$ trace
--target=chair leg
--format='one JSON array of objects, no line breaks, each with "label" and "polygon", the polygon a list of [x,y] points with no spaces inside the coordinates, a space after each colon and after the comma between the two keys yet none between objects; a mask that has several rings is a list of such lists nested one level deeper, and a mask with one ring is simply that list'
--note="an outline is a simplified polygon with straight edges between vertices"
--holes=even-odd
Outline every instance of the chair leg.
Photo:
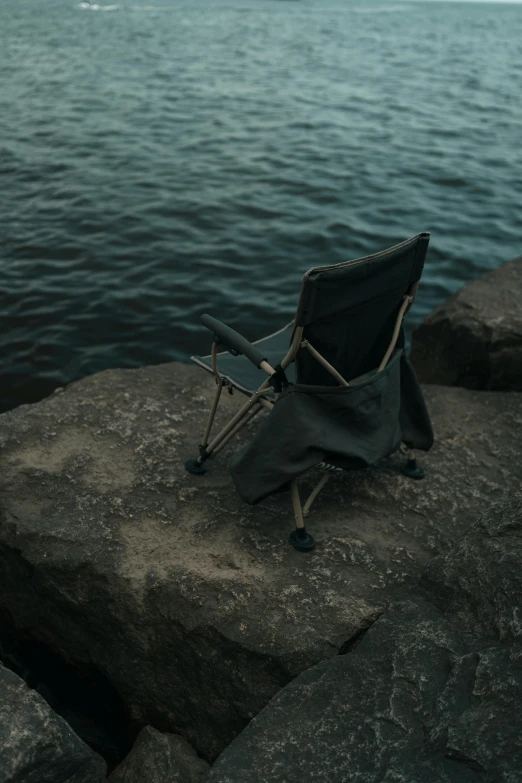
[{"label": "chair leg", "polygon": [[300,551],[311,551],[315,546],[315,539],[307,532],[304,524],[303,515],[299,493],[297,479],[293,479],[290,484],[292,501],[296,523],[296,529],[290,535],[290,541],[293,547]]},{"label": "chair leg", "polygon": [[211,410],[209,415],[205,432],[202,443],[202,445],[206,447],[208,444],[210,433],[215,416],[216,412],[223,388],[225,384],[222,377],[218,382],[215,396]]},{"label": "chair leg", "polygon": [[244,417],[242,421],[240,421],[212,451],[212,456],[214,456],[220,452],[236,434],[258,414],[263,408],[262,404],[258,404],[257,407],[251,409]]},{"label": "chair leg", "polygon": [[[239,430],[238,423],[242,426],[245,422],[244,419],[254,406],[269,403],[261,397],[266,391],[267,384],[263,384],[249,399],[232,418],[216,437],[214,437],[210,443],[199,445],[200,456],[195,459],[190,459],[185,462],[185,467],[188,472],[198,475],[206,473],[207,469],[204,463],[214,454],[223,443],[224,439],[234,431],[234,435]],[[218,389],[211,414],[212,418],[215,413],[220,393]],[[207,432],[209,432],[209,425],[207,422]]]},{"label": "chair leg", "polygon": [[413,449],[408,449],[408,458],[406,464],[401,468],[401,472],[406,476],[413,479],[419,480],[424,478],[425,474],[423,469],[418,465],[415,457],[415,453]]},{"label": "chair leg", "polygon": [[329,478],[329,474],[324,474],[316,486],[311,493],[304,505],[303,510],[303,517],[307,517],[309,515],[310,509],[313,503],[327,482]]},{"label": "chair leg", "polygon": [[207,422],[205,431],[200,449],[200,456],[196,459],[190,459],[185,462],[185,467],[187,471],[195,475],[202,475],[207,472],[207,468],[204,463],[206,450],[210,433],[222,391],[225,384],[223,378],[220,378],[217,384],[216,392]]}]

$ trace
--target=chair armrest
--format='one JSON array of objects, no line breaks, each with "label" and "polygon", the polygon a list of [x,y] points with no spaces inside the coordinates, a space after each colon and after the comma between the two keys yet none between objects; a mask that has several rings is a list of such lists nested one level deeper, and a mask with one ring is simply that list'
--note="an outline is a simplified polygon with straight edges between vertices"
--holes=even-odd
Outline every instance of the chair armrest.
[{"label": "chair armrest", "polygon": [[209,315],[205,314],[201,316],[201,322],[214,333],[215,337],[226,349],[237,355],[244,354],[256,367],[260,368],[262,363],[266,361],[265,357],[258,351],[256,347],[240,334],[230,327]]}]

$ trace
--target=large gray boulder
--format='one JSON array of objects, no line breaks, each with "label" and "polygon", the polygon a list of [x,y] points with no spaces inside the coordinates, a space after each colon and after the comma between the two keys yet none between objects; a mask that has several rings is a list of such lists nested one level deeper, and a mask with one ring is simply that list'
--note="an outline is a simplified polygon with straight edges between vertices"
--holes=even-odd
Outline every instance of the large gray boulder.
[{"label": "large gray boulder", "polygon": [[469,283],[430,314],[412,334],[412,359],[421,382],[463,386],[474,389],[507,390],[522,390],[522,256]]},{"label": "large gray boulder", "polygon": [[54,713],[42,697],[32,690],[15,674],[0,664],[0,783],[102,783],[106,778],[106,763],[98,756],[76,735],[64,720]]},{"label": "large gray boulder", "polygon": [[436,557],[429,566],[421,587],[407,590],[373,626],[354,652],[318,664],[284,688],[223,753],[212,769],[207,783],[359,783],[521,783],[522,769],[522,493],[510,502],[497,505],[473,526],[449,555]]},{"label": "large gray boulder", "polygon": [[[0,449],[4,466],[0,475],[0,608],[12,617],[13,631],[31,635],[80,669],[95,668],[112,683],[126,704],[134,722],[185,736],[204,759],[213,760],[284,685],[311,666],[349,648],[382,613],[399,588],[416,580],[429,560],[462,534],[484,508],[521,485],[522,473],[520,426],[522,395],[429,387],[425,390],[436,433],[436,445],[423,460],[428,478],[419,482],[408,480],[399,472],[400,455],[371,470],[334,477],[317,502],[308,524],[319,545],[308,555],[294,551],[287,541],[293,518],[287,492],[251,508],[239,501],[226,466],[228,456],[249,436],[247,432],[217,457],[204,478],[185,473],[184,460],[195,454],[215,386],[203,371],[179,363],[136,370],[107,371],[79,382],[37,404],[16,409],[0,417]],[[236,396],[225,395],[218,425],[240,404]],[[317,476],[303,478],[303,489],[309,492]]]},{"label": "large gray boulder", "polygon": [[147,725],[140,733],[131,752],[109,777],[109,783],[203,783],[209,773],[209,765],[198,756],[186,740],[180,736],[167,733],[162,733]]}]

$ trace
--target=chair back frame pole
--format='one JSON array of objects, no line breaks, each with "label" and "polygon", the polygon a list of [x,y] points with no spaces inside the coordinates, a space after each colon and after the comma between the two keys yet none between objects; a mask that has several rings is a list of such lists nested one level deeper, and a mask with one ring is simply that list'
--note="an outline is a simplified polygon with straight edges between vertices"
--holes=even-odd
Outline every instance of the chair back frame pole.
[{"label": "chair back frame pole", "polygon": [[411,298],[411,301],[408,307],[408,311],[410,309],[414,302],[419,288],[420,281],[418,281],[412,285],[410,289],[409,294]]},{"label": "chair back frame pole", "polygon": [[392,354],[397,342],[402,322],[407,311],[413,302],[413,298],[410,294],[406,294],[403,299],[403,302],[399,311],[390,343],[382,360],[378,368],[378,372],[382,372],[385,368]]},{"label": "chair back frame pole", "polygon": [[305,339],[301,344],[301,346],[307,349],[317,361],[319,361],[326,370],[343,386],[347,387],[349,384],[344,378],[322,355]]},{"label": "chair back frame pole", "polygon": [[303,338],[304,327],[296,327],[293,333],[291,340],[291,344],[289,349],[286,355],[281,362],[281,366],[284,370],[294,361],[301,346],[302,336]]}]

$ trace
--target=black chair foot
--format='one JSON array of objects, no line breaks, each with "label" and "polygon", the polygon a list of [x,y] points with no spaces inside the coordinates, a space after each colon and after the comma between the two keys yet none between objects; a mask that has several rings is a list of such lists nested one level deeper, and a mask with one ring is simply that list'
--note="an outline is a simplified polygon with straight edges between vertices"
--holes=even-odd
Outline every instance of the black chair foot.
[{"label": "black chair foot", "polygon": [[202,475],[207,473],[207,466],[203,463],[198,463],[197,459],[190,459],[185,462],[185,467],[187,471],[195,475]]},{"label": "black chair foot", "polygon": [[423,479],[425,475],[424,470],[418,466],[416,460],[415,459],[411,460],[408,460],[404,466],[401,469],[402,474],[410,478],[418,480]]},{"label": "black chair foot", "polygon": [[300,551],[310,551],[314,549],[315,545],[315,540],[312,535],[307,532],[305,528],[298,528],[290,533],[290,542],[294,548]]}]

